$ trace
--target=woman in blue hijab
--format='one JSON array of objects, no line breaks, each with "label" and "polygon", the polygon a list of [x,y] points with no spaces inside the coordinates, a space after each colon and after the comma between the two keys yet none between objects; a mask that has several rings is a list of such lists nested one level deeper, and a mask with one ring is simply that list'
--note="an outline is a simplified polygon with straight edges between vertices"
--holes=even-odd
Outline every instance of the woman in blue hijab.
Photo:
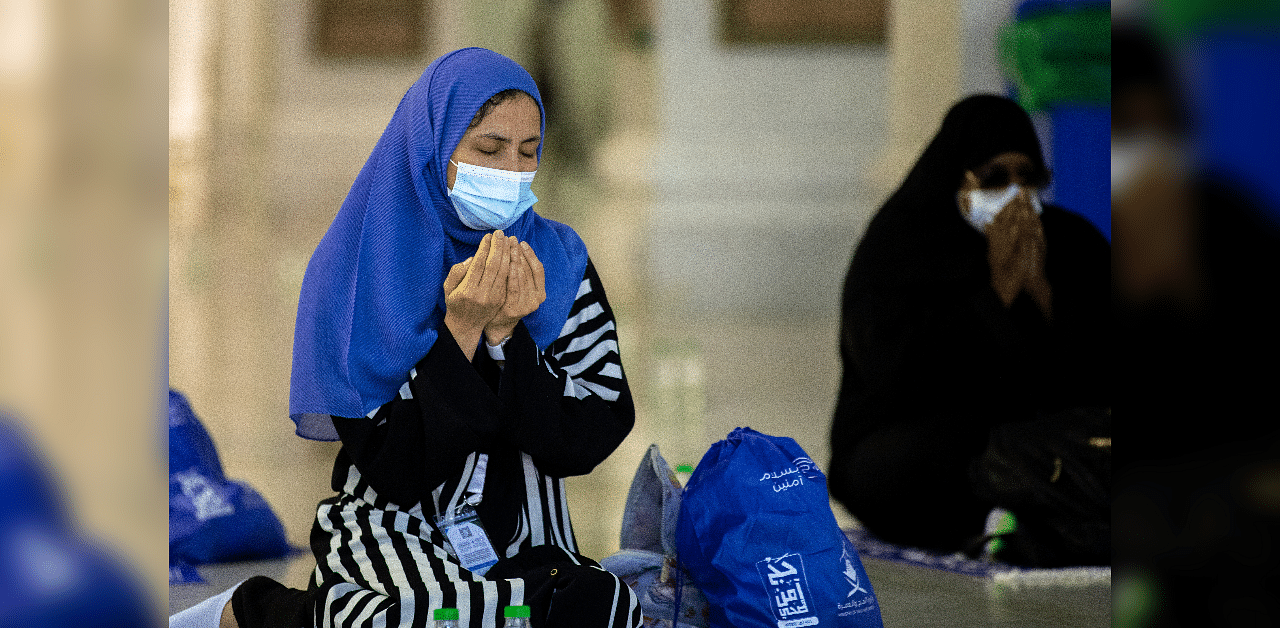
[{"label": "woman in blue hijab", "polygon": [[437,58],[407,92],[308,265],[301,291],[295,334],[290,411],[300,437],[342,441],[331,481],[337,495],[320,503],[311,539],[318,565],[308,591],[296,591],[261,576],[239,584],[226,607],[241,627],[315,625],[428,627],[438,609],[457,608],[460,626],[501,626],[507,605],[530,605],[533,626],[639,626],[637,599],[625,584],[577,552],[563,478],[588,473],[619,446],[634,424],[634,406],[620,363],[614,319],[598,275],[574,230],[535,214],[530,186],[539,163],[545,122],[538,88],[525,69],[498,53],[470,47]]}]

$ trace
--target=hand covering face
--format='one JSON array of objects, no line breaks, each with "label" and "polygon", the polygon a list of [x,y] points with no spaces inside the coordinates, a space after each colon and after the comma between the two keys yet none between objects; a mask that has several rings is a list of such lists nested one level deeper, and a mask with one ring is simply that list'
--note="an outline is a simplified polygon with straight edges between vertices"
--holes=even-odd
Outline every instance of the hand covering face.
[{"label": "hand covering face", "polygon": [[1013,100],[993,95],[978,95],[966,98],[953,106],[944,119],[939,130],[901,184],[871,221],[855,255],[846,289],[860,292],[871,286],[944,285],[986,273],[986,243],[983,236],[966,223],[958,208],[956,197],[968,171],[1005,152],[1019,152],[1027,156],[1037,170],[1046,171],[1038,137],[1028,115]]}]

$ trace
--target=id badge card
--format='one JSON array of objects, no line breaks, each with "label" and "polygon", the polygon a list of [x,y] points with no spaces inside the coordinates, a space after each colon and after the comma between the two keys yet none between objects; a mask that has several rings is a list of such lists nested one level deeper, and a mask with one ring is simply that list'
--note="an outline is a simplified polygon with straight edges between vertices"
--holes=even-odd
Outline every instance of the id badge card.
[{"label": "id badge card", "polygon": [[438,525],[452,547],[454,556],[464,568],[478,575],[482,575],[499,560],[472,504],[464,503],[450,513],[437,518]]}]

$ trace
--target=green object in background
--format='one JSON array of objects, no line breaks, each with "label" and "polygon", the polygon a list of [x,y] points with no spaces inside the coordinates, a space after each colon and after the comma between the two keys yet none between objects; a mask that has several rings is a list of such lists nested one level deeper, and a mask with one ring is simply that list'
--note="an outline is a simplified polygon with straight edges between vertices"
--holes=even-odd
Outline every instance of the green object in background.
[{"label": "green object in background", "polygon": [[1007,511],[1002,514],[1000,520],[996,526],[993,534],[998,535],[1003,535],[1011,533],[1016,530],[1017,526],[1015,516],[1010,512]]},{"label": "green object in background", "polygon": [[1152,4],[1152,18],[1158,31],[1170,41],[1177,41],[1200,34],[1217,30],[1253,30],[1275,34],[1280,28],[1280,3],[1270,0],[1170,0]]},{"label": "green object in background", "polygon": [[1002,550],[1004,546],[1004,541],[1000,538],[995,538],[988,542],[987,553],[990,556],[994,556]]},{"label": "green object in background", "polygon": [[988,535],[994,537],[987,543],[987,556],[997,556],[1004,546],[1004,540],[1001,536],[1013,533],[1017,528],[1017,524],[1015,516],[1010,511],[1002,511],[998,521]]},{"label": "green object in background", "polygon": [[693,473],[693,466],[686,464],[681,464],[676,467],[676,473]]},{"label": "green object in background", "polygon": [[1089,3],[1068,9],[1069,3],[1042,3],[1039,10],[1027,12],[1001,30],[999,41],[999,52],[1007,74],[1015,83],[1020,104],[1029,111],[1041,111],[1056,103],[1069,103],[1085,105],[1108,105],[1110,101],[1111,79],[1111,16],[1109,5]]}]

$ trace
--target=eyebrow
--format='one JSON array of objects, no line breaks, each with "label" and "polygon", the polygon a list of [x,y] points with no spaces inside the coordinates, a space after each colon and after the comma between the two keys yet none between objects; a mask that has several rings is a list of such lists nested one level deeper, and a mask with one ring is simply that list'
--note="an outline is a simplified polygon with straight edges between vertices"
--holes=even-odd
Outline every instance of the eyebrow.
[{"label": "eyebrow", "polygon": [[[479,135],[476,137],[492,139],[504,142],[510,142],[511,139],[497,133],[490,132]],[[524,143],[540,141],[540,136],[533,136],[519,142],[522,144]]]}]

